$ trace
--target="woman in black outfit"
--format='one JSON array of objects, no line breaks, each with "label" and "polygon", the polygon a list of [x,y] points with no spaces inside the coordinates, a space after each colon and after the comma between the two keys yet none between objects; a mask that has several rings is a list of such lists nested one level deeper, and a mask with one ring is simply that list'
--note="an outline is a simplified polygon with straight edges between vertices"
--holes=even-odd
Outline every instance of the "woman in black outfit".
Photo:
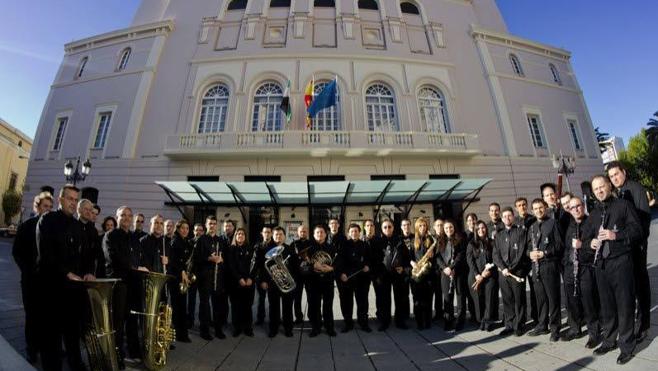
[{"label": "woman in black outfit", "polygon": [[254,247],[250,246],[247,241],[246,232],[245,228],[238,228],[234,234],[232,244],[230,249],[229,262],[228,266],[233,286],[230,297],[232,309],[233,336],[236,337],[243,333],[250,337],[254,337],[253,326],[252,306],[254,301],[255,287],[255,254]]},{"label": "woman in black outfit", "polygon": [[[437,245],[436,259],[437,269],[440,276],[442,290],[444,313],[444,330],[448,331],[454,329],[458,331],[462,329],[464,324],[466,311],[466,296],[468,291],[466,285],[467,272],[465,258],[466,250],[466,246],[463,239],[458,235],[453,221],[444,221],[444,238],[440,239]],[[457,300],[457,316],[455,325],[455,312],[454,303],[455,295]]]},{"label": "woman in black outfit", "polygon": [[[430,328],[432,317],[432,299],[433,289],[435,282],[434,278],[436,274],[432,265],[429,271],[413,279],[411,285],[413,297],[414,313],[418,329],[421,330]],[[429,232],[429,222],[426,218],[422,217],[417,219],[414,225],[414,247],[411,253],[411,264],[414,269],[417,264],[427,253],[431,263],[434,259],[436,242]]]},{"label": "woman in black outfit", "polygon": [[484,221],[478,221],[476,225],[476,238],[469,243],[467,250],[467,262],[470,269],[468,279],[468,283],[471,296],[475,304],[476,318],[480,325],[481,330],[491,331],[498,305],[498,274],[497,269],[493,264],[492,253],[493,249],[493,245],[490,239],[487,226]]},{"label": "woman in black outfit", "polygon": [[187,294],[181,293],[180,288],[181,283],[187,280],[189,272],[186,271],[186,266],[192,252],[192,246],[188,238],[190,228],[189,223],[185,220],[181,220],[176,223],[174,235],[171,242],[170,259],[168,266],[169,270],[168,273],[175,277],[175,281],[168,284],[172,307],[172,319],[176,333],[176,341],[189,343],[191,341],[188,335],[186,307],[186,302]]}]

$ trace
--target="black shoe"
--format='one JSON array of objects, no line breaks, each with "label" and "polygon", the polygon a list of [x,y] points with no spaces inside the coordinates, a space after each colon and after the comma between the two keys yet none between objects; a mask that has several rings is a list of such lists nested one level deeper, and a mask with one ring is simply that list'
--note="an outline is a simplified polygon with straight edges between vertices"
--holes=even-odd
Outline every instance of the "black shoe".
[{"label": "black shoe", "polygon": [[303,324],[304,321],[302,317],[298,317],[294,322],[294,324],[298,325]]},{"label": "black shoe", "polygon": [[507,328],[506,326],[499,334],[499,336],[506,336],[510,335],[514,333],[514,330],[511,328]]},{"label": "black shoe", "polygon": [[187,321],[186,325],[187,327],[187,329],[192,329],[194,326],[194,322],[192,319],[191,321]]},{"label": "black shoe", "polygon": [[284,333],[285,337],[291,338],[289,337],[293,337],[293,333],[292,330],[284,330],[286,331]]},{"label": "black shoe", "polygon": [[234,330],[232,333],[232,335],[235,339],[235,337],[239,337],[241,333],[241,331],[239,330]]},{"label": "black shoe", "polygon": [[549,330],[540,328],[536,328],[527,334],[531,337],[539,336],[547,334],[549,334]]},{"label": "black shoe", "polygon": [[439,322],[442,318],[441,316],[437,315],[435,315],[432,319],[433,322]]},{"label": "black shoe", "polygon": [[492,323],[487,323],[485,326],[484,330],[488,332],[492,332],[494,328],[494,324]]},{"label": "black shoe", "polygon": [[648,334],[648,331],[646,330],[641,330],[643,331],[639,331],[636,336],[636,343],[638,343],[638,344],[645,340]]},{"label": "black shoe", "polygon": [[405,323],[400,323],[396,324],[396,326],[399,330],[400,329],[404,330],[408,329],[408,327]]},{"label": "black shoe", "polygon": [[615,345],[611,346],[601,345],[599,348],[595,349],[593,353],[596,355],[603,355],[615,349],[616,347]]},{"label": "black shoe", "polygon": [[631,353],[621,353],[618,357],[616,362],[620,365],[626,364],[628,362],[633,358],[633,354]]},{"label": "black shoe", "polygon": [[360,327],[361,331],[363,331],[367,333],[371,333],[372,331],[372,329],[367,325],[365,325]]},{"label": "black shoe", "polygon": [[347,333],[352,330],[352,327],[348,326],[346,326],[341,329],[341,333]]},{"label": "black shoe", "polygon": [[216,330],[215,332],[215,336],[220,339],[225,339],[226,337],[226,336],[223,332],[222,330]]},{"label": "black shoe", "polygon": [[337,335],[334,329],[329,329],[326,331],[327,333],[330,337],[334,337],[337,336]]},{"label": "black shoe", "polygon": [[270,330],[268,334],[269,339],[270,338],[274,338],[277,335],[278,331],[272,330]]},{"label": "black shoe", "polygon": [[213,337],[207,332],[202,332],[200,335],[201,338],[208,341],[212,341],[213,339]]},{"label": "black shoe", "polygon": [[176,340],[178,342],[186,343],[190,343],[192,342],[188,335],[184,336],[182,336],[178,337],[177,335]]},{"label": "black shoe", "polygon": [[312,329],[310,333],[309,332],[309,337],[313,338],[318,336],[320,332],[318,329]]},{"label": "black shoe", "polygon": [[480,323],[479,326],[479,330],[484,331],[486,327],[486,323],[484,321]]},{"label": "black shoe", "polygon": [[249,328],[244,331],[244,334],[249,337],[254,337],[254,334],[253,329]]},{"label": "black shoe", "polygon": [[255,325],[263,325],[264,323],[264,319],[258,319],[255,323]]},{"label": "black shoe", "polygon": [[455,331],[459,331],[463,330],[464,326],[464,322],[462,321],[458,321],[455,327]]},{"label": "black shoe", "polygon": [[579,337],[579,334],[577,333],[572,332],[568,332],[563,336],[562,336],[561,340],[566,342],[571,341]]},{"label": "black shoe", "polygon": [[386,331],[388,329],[389,325],[387,324],[381,324],[378,328],[377,330],[380,332]]},{"label": "black shoe", "polygon": [[27,358],[26,358],[29,363],[33,364],[37,362],[38,362],[38,352],[34,351],[27,351]]},{"label": "black shoe", "polygon": [[124,359],[119,358],[118,361],[118,369],[121,370],[125,370],[126,368],[125,364],[123,360]]},{"label": "black shoe", "polygon": [[598,344],[599,343],[598,339],[597,339],[590,337],[587,342],[585,346],[586,348],[591,349],[595,348]]},{"label": "black shoe", "polygon": [[516,329],[514,333],[516,337],[518,337],[523,336],[525,332],[523,328],[523,327]]},{"label": "black shoe", "polygon": [[552,342],[556,342],[560,340],[559,332],[552,332],[549,340]]}]

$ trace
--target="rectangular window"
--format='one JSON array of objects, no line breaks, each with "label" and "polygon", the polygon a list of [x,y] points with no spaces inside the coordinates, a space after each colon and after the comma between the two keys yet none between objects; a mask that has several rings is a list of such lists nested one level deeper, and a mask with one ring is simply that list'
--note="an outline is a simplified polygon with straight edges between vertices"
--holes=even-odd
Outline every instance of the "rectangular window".
[{"label": "rectangular window", "polygon": [[10,176],[9,184],[8,186],[8,190],[15,190],[16,188],[18,178],[18,174],[13,172],[12,172]]},{"label": "rectangular window", "polygon": [[52,150],[57,151],[61,149],[61,147],[64,137],[68,121],[68,117],[62,117],[58,119],[57,131],[55,136]]},{"label": "rectangular window", "polygon": [[345,176],[341,175],[329,175],[325,176],[307,176],[307,181],[310,182],[322,182],[339,181],[343,181],[345,180]]},{"label": "rectangular window", "polygon": [[94,149],[100,149],[104,148],[107,137],[108,134],[112,116],[112,112],[104,112],[99,114],[98,127],[96,135],[93,146]]},{"label": "rectangular window", "polygon": [[406,175],[371,175],[371,180],[406,180]]},{"label": "rectangular window", "polygon": [[569,129],[574,145],[575,149],[579,151],[582,150],[582,147],[580,139],[578,134],[577,125],[576,121],[572,120],[569,120],[568,123]]},{"label": "rectangular window", "polygon": [[460,179],[460,175],[458,174],[430,174],[429,177],[430,180],[434,180],[453,179]]},{"label": "rectangular window", "polygon": [[187,178],[188,182],[218,182],[219,180],[219,176],[188,176]]},{"label": "rectangular window", "polygon": [[281,176],[263,176],[253,175],[251,176],[244,176],[244,181],[247,182],[281,182]]},{"label": "rectangular window", "polygon": [[542,135],[541,124],[539,116],[532,114],[528,114],[527,117],[530,132],[533,142],[534,148],[545,148],[544,139]]}]

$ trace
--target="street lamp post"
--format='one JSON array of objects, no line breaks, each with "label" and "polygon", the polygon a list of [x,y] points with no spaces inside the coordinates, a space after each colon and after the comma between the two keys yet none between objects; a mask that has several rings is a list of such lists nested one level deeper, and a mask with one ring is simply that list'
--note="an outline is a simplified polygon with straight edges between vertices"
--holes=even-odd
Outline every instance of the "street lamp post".
[{"label": "street lamp post", "polygon": [[557,192],[560,197],[562,193],[562,183],[563,177],[566,178],[567,190],[570,191],[570,185],[568,179],[569,175],[573,174],[575,169],[576,163],[575,158],[569,156],[565,156],[560,152],[559,156],[554,154],[552,157],[552,162],[553,166],[558,172],[558,177]]},{"label": "street lamp post", "polygon": [[82,165],[82,169],[80,171],[80,157],[78,157],[76,163],[75,168],[70,160],[65,163],[64,170],[64,174],[66,178],[66,181],[71,183],[75,186],[77,182],[84,181],[89,174],[92,166],[88,158]]}]

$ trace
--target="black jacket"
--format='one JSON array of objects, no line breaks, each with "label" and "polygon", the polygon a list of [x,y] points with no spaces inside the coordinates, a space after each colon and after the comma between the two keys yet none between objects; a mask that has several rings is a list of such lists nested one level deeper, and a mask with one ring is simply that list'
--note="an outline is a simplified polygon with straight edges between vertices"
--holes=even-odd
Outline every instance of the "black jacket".
[{"label": "black jacket", "polygon": [[[168,252],[169,262],[168,269],[168,273],[174,275],[179,281],[181,278],[181,272],[187,269],[186,264],[192,253],[193,247],[193,242],[186,238],[181,237],[179,233],[175,233],[173,239],[172,239],[170,248]],[[194,272],[194,266],[191,271]],[[192,260],[192,267],[194,262]]]},{"label": "black jacket", "polygon": [[267,275],[263,270],[265,259],[265,254],[272,248],[276,245],[272,239],[268,241],[262,241],[253,246],[256,258],[255,263],[257,267],[256,272],[256,277],[257,281],[262,282],[267,279]]},{"label": "black jacket", "polygon": [[[165,268],[162,263],[161,256],[165,256],[169,257],[171,254],[171,240],[164,236],[156,237],[152,234],[148,234],[140,239],[141,250],[142,252],[140,265],[144,266],[150,271],[161,273],[164,273]],[[169,273],[169,267],[167,267],[167,273]]]},{"label": "black jacket", "polygon": [[105,270],[107,277],[114,278],[126,279],[133,274],[132,270],[137,269],[141,260],[141,247],[136,235],[130,231],[126,232],[119,227],[104,235],[102,244],[105,260]]},{"label": "black jacket", "polygon": [[487,224],[486,222],[488,232],[491,239],[495,239],[496,234],[501,231],[505,229],[504,223],[503,223],[501,219],[498,219],[495,223],[491,220],[487,221]]},{"label": "black jacket", "polygon": [[93,274],[93,259],[92,252],[81,222],[71,216],[67,216],[63,211],[59,210],[43,214],[36,226],[36,240],[39,257],[37,269],[42,278],[46,280],[51,279],[64,282],[68,273],[74,273],[81,277],[86,274]]},{"label": "black jacket", "polygon": [[[401,267],[408,272],[410,268],[410,260],[411,262],[410,252],[402,238],[395,235],[389,238],[384,235],[380,236],[380,243],[383,249],[384,256],[383,263],[386,272],[390,273],[399,274],[394,270],[398,267]],[[411,243],[413,247],[413,239]]]},{"label": "black jacket", "polygon": [[[283,250],[281,254],[281,258],[285,261],[285,265],[288,270],[295,281],[297,280],[298,274],[299,264],[299,260],[298,256],[292,247],[286,244],[283,244]],[[267,282],[270,289],[276,288],[277,286],[273,281],[268,271],[265,267],[266,259],[264,259],[262,266],[258,266],[262,273],[260,274],[261,282]]]},{"label": "black jacket", "polygon": [[366,244],[360,240],[346,240],[342,247],[337,253],[334,265],[337,279],[340,279],[340,275],[344,274],[348,276],[360,271],[366,266],[370,266],[370,253]]},{"label": "black jacket", "polygon": [[581,223],[577,223],[574,218],[572,218],[565,234],[564,241],[564,251],[562,261],[562,265],[572,267],[573,265],[573,254],[572,239],[577,239],[581,240],[582,245],[580,249],[578,249],[577,256],[579,266],[591,266],[593,263],[595,250],[591,249],[589,245],[586,246],[584,241],[582,239],[584,231],[588,228],[589,220],[588,216],[584,214],[584,218]]},{"label": "black jacket", "polygon": [[[466,246],[464,240],[449,239],[446,237],[436,245],[434,259],[439,273],[448,267],[452,270],[454,270],[456,275],[463,273],[466,264],[465,260],[466,256]],[[449,257],[444,258],[444,251],[449,248],[450,248]]]},{"label": "black jacket", "polygon": [[[481,274],[485,269],[486,264],[493,263],[493,246],[492,242],[488,237],[484,240],[480,239],[476,239],[469,242],[466,253],[466,259],[469,270],[469,276],[474,277]],[[497,267],[489,268],[490,273],[494,276],[497,274]]]},{"label": "black jacket", "polygon": [[257,271],[254,247],[246,245],[244,246],[231,246],[228,264],[228,269],[233,285],[238,286],[238,281],[241,279],[246,279],[251,278],[254,282],[256,279],[256,271]]},{"label": "black jacket", "polygon": [[540,264],[543,262],[558,261],[562,258],[563,248],[563,240],[556,219],[544,218],[535,221],[527,232],[527,242],[528,246],[527,251],[528,257],[536,245],[538,251],[542,251],[544,254],[544,258],[539,260]]},{"label": "black jacket", "polygon": [[[321,244],[314,240],[309,250],[309,256],[312,259],[315,254],[319,251],[324,251],[329,254],[333,261],[335,261],[337,252],[336,248],[332,245],[326,242]],[[334,271],[327,273],[316,272],[311,266],[310,279],[321,282],[330,282],[334,280],[335,275]]]},{"label": "black jacket", "polygon": [[12,254],[16,263],[21,271],[23,278],[29,277],[35,274],[37,269],[37,255],[36,232],[36,227],[39,220],[40,216],[35,216],[25,221],[18,226],[13,243]]},{"label": "black jacket", "polygon": [[[592,239],[596,238],[600,227],[603,226],[604,229],[616,230],[616,241],[607,241],[610,252],[609,259],[629,253],[635,248],[640,248],[638,244],[643,240],[643,233],[640,221],[635,211],[635,207],[628,201],[611,197],[600,203],[590,213],[588,226],[584,232],[583,236],[583,240],[585,247],[590,248]],[[603,260],[602,251],[604,247],[600,246],[599,259]]]},{"label": "black jacket", "polygon": [[522,277],[527,275],[530,265],[530,260],[526,254],[527,248],[527,238],[525,230],[513,224],[510,228],[506,228],[498,233],[494,241],[493,260],[496,266],[502,270],[507,269],[514,274]]},{"label": "black jacket", "polygon": [[627,179],[623,186],[617,190],[618,198],[626,200],[633,204],[641,225],[644,235],[644,239],[648,238],[650,232],[651,218],[651,212],[648,201],[646,190],[643,186],[633,180]]},{"label": "black jacket", "polygon": [[515,218],[515,224],[519,226],[524,228],[529,229],[534,222],[536,221],[536,217],[533,216],[533,215],[527,214],[522,218],[519,214]]},{"label": "black jacket", "polygon": [[[223,291],[227,288],[226,283],[226,268],[228,256],[228,248],[222,245],[218,235],[212,236],[206,234],[206,235],[200,237],[197,243],[197,248],[199,252],[196,263],[198,275],[208,282],[210,288],[216,287],[218,291]],[[224,262],[216,264],[208,260],[208,259],[213,253],[218,256],[221,254]]]},{"label": "black jacket", "polygon": [[550,207],[547,210],[547,214],[549,218],[554,219],[557,221],[561,238],[563,238],[571,218],[571,215],[561,207],[554,208]]},{"label": "black jacket", "polygon": [[386,267],[384,263],[385,253],[385,247],[382,239],[377,236],[372,236],[374,237],[368,239],[364,235],[363,241],[366,245],[369,252],[370,259],[371,265],[369,266],[371,275],[376,276],[384,274],[386,271]]}]

